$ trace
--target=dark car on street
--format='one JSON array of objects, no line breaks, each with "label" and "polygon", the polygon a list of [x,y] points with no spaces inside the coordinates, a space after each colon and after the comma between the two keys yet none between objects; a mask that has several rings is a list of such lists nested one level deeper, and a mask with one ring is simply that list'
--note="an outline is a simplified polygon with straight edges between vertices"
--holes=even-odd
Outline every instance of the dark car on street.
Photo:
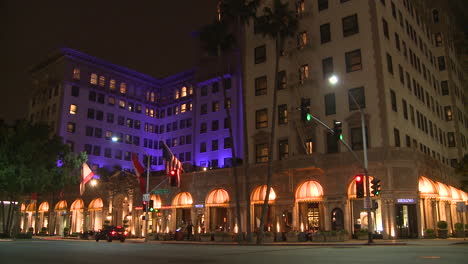
[{"label": "dark car on street", "polygon": [[112,242],[112,240],[119,240],[122,242],[124,242],[126,238],[127,234],[127,232],[123,227],[119,226],[106,226],[95,235],[96,243],[100,240],[107,240],[108,242]]}]

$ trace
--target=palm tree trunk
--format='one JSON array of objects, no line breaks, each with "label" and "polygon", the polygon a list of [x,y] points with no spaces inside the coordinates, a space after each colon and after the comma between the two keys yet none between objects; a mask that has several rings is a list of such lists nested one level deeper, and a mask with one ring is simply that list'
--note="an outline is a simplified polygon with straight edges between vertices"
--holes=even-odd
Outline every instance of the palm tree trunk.
[{"label": "palm tree trunk", "polygon": [[242,96],[242,103],[243,137],[243,156],[244,178],[245,209],[246,221],[246,241],[251,243],[252,239],[251,223],[250,200],[250,195],[249,158],[249,152],[247,119],[246,106],[246,95],[245,74],[243,62],[244,62],[243,57],[245,53],[244,25],[241,22],[240,17],[237,17],[237,25],[239,32],[238,34],[240,46],[239,59],[239,65],[241,74]]},{"label": "palm tree trunk", "polygon": [[[234,138],[232,128],[232,121],[231,117],[230,108],[226,107],[226,101],[227,95],[226,88],[224,84],[225,83],[224,72],[225,71],[221,70],[221,88],[223,91],[223,100],[227,118],[229,121],[229,134],[231,141],[231,146],[232,168],[233,176],[234,180],[235,194],[236,210],[236,214],[238,229],[238,234],[243,234],[242,233],[241,217],[239,185],[238,175],[236,167],[237,165],[237,159],[235,153],[235,149]],[[218,58],[220,58],[220,65],[219,69],[224,69],[224,64],[223,57],[221,53],[221,49],[218,45]],[[242,241],[242,236],[238,235],[237,240],[240,244]]]},{"label": "palm tree trunk", "polygon": [[275,146],[276,117],[277,101],[277,94],[278,86],[277,88],[278,80],[278,74],[280,54],[279,55],[281,39],[280,32],[277,33],[275,40],[276,43],[275,50],[276,55],[275,60],[274,85],[273,96],[271,126],[270,142],[268,152],[267,180],[267,187],[265,196],[262,208],[261,220],[258,234],[257,239],[257,244],[263,244],[263,235],[268,206],[269,197],[271,189],[272,184],[273,170],[273,150]]},{"label": "palm tree trunk", "polygon": [[5,234],[6,224],[5,209],[4,201],[2,199],[1,203],[1,207],[2,223],[2,230]]}]

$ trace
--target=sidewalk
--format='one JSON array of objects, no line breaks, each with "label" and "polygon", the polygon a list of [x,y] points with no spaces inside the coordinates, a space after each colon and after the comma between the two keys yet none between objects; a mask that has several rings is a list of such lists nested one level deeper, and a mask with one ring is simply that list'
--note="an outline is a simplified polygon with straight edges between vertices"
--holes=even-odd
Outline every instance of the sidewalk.
[{"label": "sidewalk", "polygon": [[[450,238],[446,239],[415,239],[389,240],[375,239],[373,244],[369,245],[366,240],[349,240],[342,242],[282,242],[264,243],[263,246],[325,246],[327,247],[334,246],[403,246],[407,245],[414,246],[440,246],[463,245],[468,245],[468,237],[465,241],[463,238]],[[244,246],[256,246],[256,243],[244,243],[239,245],[237,242],[218,242],[210,241],[212,242],[189,241],[148,241],[147,243],[153,244],[196,245],[201,245]],[[34,236],[31,240],[55,240],[93,241],[95,240],[83,240],[76,237],[46,236]],[[144,238],[128,238],[125,242],[132,243],[145,243]],[[0,242],[8,242],[15,241],[15,239],[0,239]]]}]

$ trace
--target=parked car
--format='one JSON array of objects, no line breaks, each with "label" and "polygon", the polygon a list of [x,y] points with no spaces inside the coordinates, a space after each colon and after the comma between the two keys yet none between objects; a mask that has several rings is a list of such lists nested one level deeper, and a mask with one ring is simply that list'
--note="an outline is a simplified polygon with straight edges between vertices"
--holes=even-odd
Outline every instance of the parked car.
[{"label": "parked car", "polygon": [[100,240],[107,240],[108,242],[112,242],[112,240],[119,240],[122,242],[124,242],[128,234],[122,226],[106,226],[95,235],[96,243]]}]

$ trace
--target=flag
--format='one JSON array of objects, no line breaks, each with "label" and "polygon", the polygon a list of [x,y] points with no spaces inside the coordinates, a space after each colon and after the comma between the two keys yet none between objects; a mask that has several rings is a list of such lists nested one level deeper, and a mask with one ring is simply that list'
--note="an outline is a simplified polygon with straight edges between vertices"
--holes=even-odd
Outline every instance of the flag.
[{"label": "flag", "polygon": [[81,195],[83,195],[85,188],[86,183],[93,178],[94,174],[87,164],[83,162],[82,166],[81,175],[80,194]]},{"label": "flag", "polygon": [[133,166],[135,170],[135,172],[139,182],[140,189],[142,193],[146,193],[146,183],[142,176],[144,173],[145,169],[139,161],[135,153],[131,152]]},{"label": "flag", "polygon": [[[164,141],[163,144],[163,157],[165,161],[165,164],[166,174],[170,176],[169,180],[171,185],[180,188],[180,176],[182,171],[183,171],[182,167],[182,163],[177,158],[170,150]],[[175,175],[176,181],[169,175],[171,175],[171,171],[175,171]]]}]

